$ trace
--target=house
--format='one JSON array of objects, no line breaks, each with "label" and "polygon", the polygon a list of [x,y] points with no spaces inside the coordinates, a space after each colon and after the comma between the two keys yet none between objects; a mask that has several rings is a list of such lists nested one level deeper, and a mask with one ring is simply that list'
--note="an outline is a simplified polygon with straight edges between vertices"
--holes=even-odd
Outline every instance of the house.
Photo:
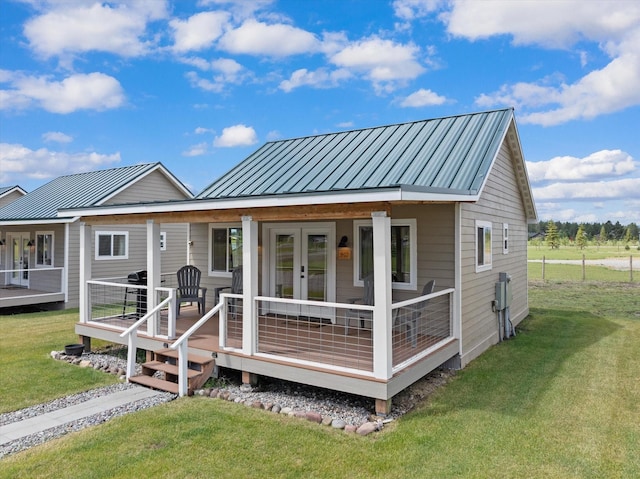
[{"label": "house", "polygon": [[[213,182],[191,201],[76,209],[84,224],[84,244],[89,248],[92,229],[108,220],[146,223],[148,230],[148,291],[161,290],[157,249],[159,228],[152,225],[182,219],[189,222],[189,263],[200,268],[207,291],[205,315],[184,311],[176,319],[173,293],[149,296],[148,314],[134,325],[128,318],[103,315],[98,307],[118,292],[99,298],[106,285],[96,280],[89,264],[83,265],[88,294],[75,330],[88,346],[92,337],[125,343],[153,351],[170,345],[184,361],[187,353],[215,359],[216,366],[242,371],[243,382],[254,382],[260,374],[375,398],[376,412],[388,413],[393,396],[439,366],[462,367],[508,335],[528,315],[527,278],[527,225],[537,217],[513,110],[505,109],[270,142]],[[186,365],[171,374],[178,378],[180,393],[188,393]],[[240,272],[242,288],[223,289]]]},{"label": "house", "polygon": [[6,186],[4,187],[0,186],[0,208],[8,204],[25,195],[26,195],[26,191],[16,184],[15,186]]},{"label": "house", "polygon": [[[193,197],[189,190],[160,163],[150,163],[59,177],[0,208],[0,264],[0,308],[31,305],[53,308],[65,308],[78,307],[80,294],[79,271],[79,219],[75,216],[58,216],[58,208],[89,207],[122,203],[150,202],[157,200],[185,200]],[[123,271],[145,270],[147,254],[135,244],[146,240],[145,227],[119,224],[103,228],[96,228],[94,241],[100,245],[93,258],[95,272],[103,278],[120,278]],[[163,225],[163,262],[173,272],[186,262],[187,227],[184,223]]]}]

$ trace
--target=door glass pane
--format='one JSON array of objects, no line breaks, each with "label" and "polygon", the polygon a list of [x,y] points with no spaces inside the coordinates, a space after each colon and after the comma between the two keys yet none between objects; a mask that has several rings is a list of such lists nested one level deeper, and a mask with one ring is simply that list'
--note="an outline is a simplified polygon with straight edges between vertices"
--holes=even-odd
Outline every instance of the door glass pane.
[{"label": "door glass pane", "polygon": [[276,279],[275,283],[276,289],[276,297],[293,299],[294,255],[294,235],[290,234],[276,234],[276,256],[275,260],[276,272]]},{"label": "door glass pane", "polygon": [[322,234],[309,234],[307,243],[308,259],[307,257],[308,271],[307,275],[308,281],[308,286],[307,299],[311,300],[322,301],[326,301],[327,277],[327,264],[328,260],[327,251],[327,243],[328,239],[326,235]]}]

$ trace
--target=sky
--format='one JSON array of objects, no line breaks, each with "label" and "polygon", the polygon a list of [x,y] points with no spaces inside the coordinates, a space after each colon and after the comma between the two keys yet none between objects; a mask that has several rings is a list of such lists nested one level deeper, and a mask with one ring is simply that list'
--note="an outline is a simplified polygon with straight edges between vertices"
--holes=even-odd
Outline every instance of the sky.
[{"label": "sky", "polygon": [[143,0],[114,1],[70,0],[0,0],[0,186],[18,185],[30,191],[60,175],[159,161],[196,194],[268,141],[513,107],[540,221],[640,223],[640,0],[517,1],[513,0]]}]

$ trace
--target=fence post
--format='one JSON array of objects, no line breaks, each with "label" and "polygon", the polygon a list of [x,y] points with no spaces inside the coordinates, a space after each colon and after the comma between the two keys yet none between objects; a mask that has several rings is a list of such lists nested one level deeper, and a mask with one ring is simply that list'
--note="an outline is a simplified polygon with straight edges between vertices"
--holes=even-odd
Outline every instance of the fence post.
[{"label": "fence post", "polygon": [[544,283],[545,277],[545,255],[543,255],[542,262],[542,279]]},{"label": "fence post", "polygon": [[586,270],[585,254],[583,254],[582,257],[582,281],[585,281],[586,277]]},{"label": "fence post", "polygon": [[631,254],[629,260],[630,272],[630,282],[633,282],[633,257]]}]

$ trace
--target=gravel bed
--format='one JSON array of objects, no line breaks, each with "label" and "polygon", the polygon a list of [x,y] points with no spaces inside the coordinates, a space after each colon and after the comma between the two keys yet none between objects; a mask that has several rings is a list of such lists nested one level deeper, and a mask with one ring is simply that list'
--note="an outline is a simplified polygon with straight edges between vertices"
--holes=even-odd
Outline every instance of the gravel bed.
[{"label": "gravel bed", "polygon": [[[399,418],[441,385],[447,382],[453,371],[447,370],[436,370],[393,398],[391,413],[384,418],[375,417],[373,399],[271,378],[261,378],[259,386],[253,388],[241,384],[238,377],[223,377],[215,381],[214,386],[197,391],[197,395],[208,396],[215,392],[219,398],[224,391],[224,399],[248,406],[263,408],[303,418],[317,417],[322,419],[324,424],[352,430],[374,420],[378,431],[382,424]],[[142,400],[32,435],[0,446],[0,457],[30,448],[73,431],[100,424],[110,419],[170,401],[176,398],[174,394],[166,393],[158,397]],[[138,386],[126,382],[60,398],[43,404],[0,415],[0,426],[23,420],[83,402],[107,394]],[[87,361],[91,362],[94,368],[119,374],[126,368],[126,361],[111,354],[85,353],[76,358],[52,353],[52,357],[77,364]]]}]

